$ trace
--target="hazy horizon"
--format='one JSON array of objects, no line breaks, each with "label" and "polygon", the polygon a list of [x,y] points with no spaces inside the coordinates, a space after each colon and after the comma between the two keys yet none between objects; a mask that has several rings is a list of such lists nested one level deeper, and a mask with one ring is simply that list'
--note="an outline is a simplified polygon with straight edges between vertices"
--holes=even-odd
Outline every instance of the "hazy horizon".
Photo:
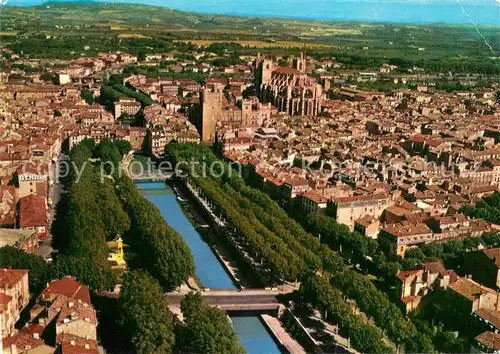
[{"label": "hazy horizon", "polygon": [[[177,10],[194,12],[242,16],[275,17],[311,20],[362,21],[375,22],[422,23],[466,23],[500,25],[500,0],[470,0],[466,1],[454,0],[384,0],[317,0],[305,2],[300,0],[223,0],[209,1],[181,0],[134,0],[104,1],[94,0],[92,1],[119,4],[138,4],[168,7]],[[48,1],[42,0],[8,0],[7,5],[16,6],[36,6]]]}]

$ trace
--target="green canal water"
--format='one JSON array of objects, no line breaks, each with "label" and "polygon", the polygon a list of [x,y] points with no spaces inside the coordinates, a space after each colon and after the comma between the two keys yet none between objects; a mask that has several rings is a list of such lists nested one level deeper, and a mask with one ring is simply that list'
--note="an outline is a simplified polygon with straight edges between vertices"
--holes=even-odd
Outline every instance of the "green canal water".
[{"label": "green canal water", "polygon": [[[203,287],[214,289],[235,289],[236,287],[225,269],[215,256],[210,247],[199,234],[183,212],[172,189],[163,183],[159,182],[137,182],[136,186],[140,190],[141,194],[158,207],[163,217],[167,222],[171,226],[182,236],[190,248],[194,258],[196,267],[196,274]],[[235,315],[231,317],[235,331],[241,343],[248,353],[262,354],[269,353],[280,353],[280,349],[261,321],[259,316],[255,315]]]}]

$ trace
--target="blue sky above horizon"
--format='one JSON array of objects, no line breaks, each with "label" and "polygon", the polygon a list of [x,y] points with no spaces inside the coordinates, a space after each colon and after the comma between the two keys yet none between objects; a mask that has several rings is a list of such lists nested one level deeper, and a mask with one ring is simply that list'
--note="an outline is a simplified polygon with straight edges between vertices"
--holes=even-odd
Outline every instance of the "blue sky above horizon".
[{"label": "blue sky above horizon", "polygon": [[[178,10],[229,15],[267,17],[278,17],[315,20],[359,21],[381,22],[418,23],[468,23],[500,25],[500,0],[310,0],[306,1],[302,0],[104,0],[92,0],[94,1],[112,3],[128,3],[163,6]],[[7,0],[8,5],[28,6],[39,5],[47,0]]]}]

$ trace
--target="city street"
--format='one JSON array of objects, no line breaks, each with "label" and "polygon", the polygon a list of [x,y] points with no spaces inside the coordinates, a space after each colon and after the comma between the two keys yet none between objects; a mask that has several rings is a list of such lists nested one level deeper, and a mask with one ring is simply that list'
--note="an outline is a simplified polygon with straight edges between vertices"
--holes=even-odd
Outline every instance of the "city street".
[{"label": "city street", "polygon": [[50,183],[48,195],[49,195],[49,212],[47,237],[40,242],[39,247],[34,253],[42,257],[47,260],[51,259],[51,255],[53,251],[52,245],[52,236],[50,230],[51,225],[53,220],[54,220],[56,207],[61,197],[63,191],[63,187],[61,183],[56,183],[58,182],[57,175],[58,168],[57,167],[61,161],[66,157],[61,153],[58,158],[57,162],[52,164],[49,173]]}]

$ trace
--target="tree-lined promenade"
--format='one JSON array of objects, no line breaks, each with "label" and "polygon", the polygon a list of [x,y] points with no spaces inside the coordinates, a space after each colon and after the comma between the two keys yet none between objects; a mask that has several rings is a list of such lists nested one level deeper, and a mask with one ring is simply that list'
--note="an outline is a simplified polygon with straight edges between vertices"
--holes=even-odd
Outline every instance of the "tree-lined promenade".
[{"label": "tree-lined promenade", "polygon": [[[216,176],[189,176],[189,183],[193,184],[229,226],[234,228],[246,251],[262,264],[266,274],[272,274],[271,284],[284,280],[290,281],[306,279],[311,271],[324,277],[345,296],[355,301],[357,307],[367,315],[391,340],[397,348],[402,346],[407,350],[418,351],[418,349],[446,351],[450,348],[466,348],[466,341],[452,336],[452,332],[459,329],[448,322],[446,328],[442,323],[431,321],[433,317],[413,316],[409,322],[397,305],[399,299],[396,273],[400,270],[413,268],[425,262],[439,261],[449,268],[461,263],[466,252],[482,247],[491,248],[500,246],[500,233],[495,232],[478,237],[428,244],[408,250],[404,259],[390,252],[383,237],[375,240],[350,231],[347,226],[338,223],[327,213],[316,213],[306,217],[291,210],[289,216],[281,207],[262,192],[248,186],[240,176],[231,169],[232,165],[222,164]],[[166,154],[175,162],[196,160],[212,164],[216,161],[221,162],[208,148],[190,144],[172,144],[166,148]],[[498,192],[478,203],[475,209],[468,208],[470,215],[483,216],[491,221],[496,217]],[[278,248],[280,255],[286,255],[288,251],[300,257],[289,256],[287,263],[274,253]],[[472,333],[460,333],[469,338]],[[190,174],[187,168],[184,173]]]},{"label": "tree-lined promenade", "polygon": [[[262,263],[271,283],[277,283],[284,280],[293,281],[303,281],[317,276],[319,283],[303,282],[300,293],[304,301],[310,302],[321,310],[339,308],[340,303],[344,304],[344,296],[355,300],[361,310],[369,316],[380,330],[357,314],[347,305],[341,305],[342,310],[336,311],[326,319],[340,326],[341,334],[351,338],[351,344],[360,351],[379,352],[387,352],[388,348],[383,339],[384,332],[396,346],[404,346],[406,351],[417,352],[430,352],[434,350],[432,339],[426,334],[419,331],[412,322],[406,319],[396,305],[391,302],[386,294],[378,289],[362,275],[349,269],[349,259],[344,258],[327,244],[323,243],[316,237],[308,233],[281,208],[265,194],[246,185],[240,176],[230,171],[231,167],[226,163],[219,168],[226,169],[225,173],[216,174],[221,177],[188,177],[190,182],[200,188],[204,195],[227,222],[236,232],[246,246],[246,250]],[[166,155],[175,162],[195,160],[211,163],[219,159],[207,148],[192,144],[183,144],[171,143],[166,149]],[[325,294],[319,302],[312,294],[320,283]],[[338,280],[340,276],[349,276],[353,286]]]},{"label": "tree-lined promenade", "polygon": [[[183,323],[174,324],[164,293],[186,283],[195,273],[194,259],[187,245],[179,234],[165,222],[158,209],[139,193],[132,181],[116,169],[112,172],[103,170],[103,165],[119,166],[123,155],[130,151],[130,143],[105,139],[96,145],[93,140],[87,139],[70,150],[69,156],[71,164],[75,166],[62,181],[66,191],[57,206],[57,215],[52,226],[54,245],[57,252],[52,263],[48,265],[42,258],[11,247],[0,248],[0,266],[29,269],[30,290],[35,294],[51,280],[66,275],[72,275],[80,282],[87,285],[97,294],[114,289],[117,282],[122,282],[116,313],[107,317],[118,316],[112,321],[119,321],[112,327],[119,329],[120,333],[102,333],[103,336],[119,335],[127,342],[126,347],[139,354],[179,352],[206,352],[237,353],[244,352],[223,310],[211,309],[199,297],[187,297],[182,306],[191,311]],[[109,249],[106,242],[114,239],[118,235],[122,235],[127,246],[125,253],[129,269],[122,278],[118,280],[108,264]],[[110,308],[102,308],[101,312],[114,311]],[[102,178],[101,173],[106,173],[107,178]]]}]

